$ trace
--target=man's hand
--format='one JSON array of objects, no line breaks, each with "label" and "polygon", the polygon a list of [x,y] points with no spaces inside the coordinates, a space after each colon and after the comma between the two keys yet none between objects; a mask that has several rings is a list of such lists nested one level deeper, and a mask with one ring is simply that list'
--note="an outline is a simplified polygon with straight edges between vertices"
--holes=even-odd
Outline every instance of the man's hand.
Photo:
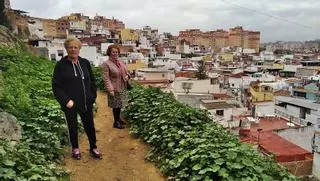
[{"label": "man's hand", "polygon": [[66,107],[70,109],[71,108],[75,105],[74,104],[73,100],[69,100],[66,106]]}]

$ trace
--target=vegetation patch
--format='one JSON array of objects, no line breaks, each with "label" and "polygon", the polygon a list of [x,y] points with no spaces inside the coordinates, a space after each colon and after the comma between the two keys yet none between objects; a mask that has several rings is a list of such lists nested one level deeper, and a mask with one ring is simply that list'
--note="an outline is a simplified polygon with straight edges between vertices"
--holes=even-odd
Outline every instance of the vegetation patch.
[{"label": "vegetation patch", "polygon": [[262,180],[266,181],[283,180],[297,180],[297,178],[289,173],[285,168],[277,164],[275,161],[263,156],[257,151],[249,145],[241,143],[238,138],[231,134],[221,126],[215,123],[210,119],[207,111],[192,108],[175,100],[171,95],[162,92],[160,89],[152,88],[144,88],[136,86],[129,94],[129,105],[124,111],[124,115],[131,125],[130,132],[150,144],[151,149],[146,158],[155,163],[171,180],[247,180]]}]

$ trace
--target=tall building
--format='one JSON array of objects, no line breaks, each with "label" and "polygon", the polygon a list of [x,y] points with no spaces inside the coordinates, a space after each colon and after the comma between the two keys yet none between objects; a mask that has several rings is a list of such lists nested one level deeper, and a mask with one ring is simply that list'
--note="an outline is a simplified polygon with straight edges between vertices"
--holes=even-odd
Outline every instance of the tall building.
[{"label": "tall building", "polygon": [[225,31],[222,29],[218,29],[215,31],[213,31],[214,41],[214,49],[218,49],[228,46],[228,40],[229,36],[227,31]]},{"label": "tall building", "polygon": [[238,27],[230,28],[229,35],[229,46],[246,48],[253,49],[257,52],[259,52],[260,44],[260,32],[244,30],[241,26],[236,26]]},{"label": "tall building", "polygon": [[242,46],[242,43],[244,35],[244,31],[241,26],[237,26],[239,27],[231,28],[230,27],[229,36],[229,46],[240,47]]},{"label": "tall building", "polygon": [[233,28],[231,28],[229,32],[222,29],[218,29],[215,31],[211,31],[203,32],[199,30],[201,29],[188,29],[184,31],[180,31],[179,34],[179,40],[185,40],[191,43],[189,44],[191,45],[196,45],[213,48],[216,51],[224,47],[228,46],[235,47],[239,47],[253,49],[257,52],[259,51],[260,43],[260,32],[251,31],[245,30],[240,26]]},{"label": "tall building", "polygon": [[259,52],[260,46],[260,32],[249,31],[248,34],[248,47],[249,49],[253,49],[257,52]]},{"label": "tall building", "polygon": [[196,38],[201,36],[202,32],[201,33],[200,29],[188,29],[184,31],[180,31],[179,34],[179,35],[178,39],[181,40],[185,40],[191,43],[190,44],[190,45],[194,45],[198,44],[196,42]]}]

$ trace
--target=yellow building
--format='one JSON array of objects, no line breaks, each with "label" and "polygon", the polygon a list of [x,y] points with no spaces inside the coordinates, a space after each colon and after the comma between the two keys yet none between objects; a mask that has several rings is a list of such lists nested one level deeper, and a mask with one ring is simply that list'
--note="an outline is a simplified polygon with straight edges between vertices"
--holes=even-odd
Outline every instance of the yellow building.
[{"label": "yellow building", "polygon": [[225,53],[221,54],[221,62],[233,62],[233,54],[231,53]]},{"label": "yellow building", "polygon": [[283,70],[284,68],[284,64],[282,64],[274,63],[273,65],[273,69],[278,69]]},{"label": "yellow building", "polygon": [[138,33],[136,30],[130,29],[122,29],[121,32],[121,38],[122,42],[127,41],[137,41],[139,40]]},{"label": "yellow building", "polygon": [[137,70],[143,68],[147,67],[146,66],[141,60],[138,60],[134,63],[130,63],[126,64],[128,70],[130,71]]},{"label": "yellow building", "polygon": [[259,85],[259,84],[257,81],[250,86],[251,101],[252,103],[259,102],[268,101],[272,101],[273,99],[273,88],[269,86],[265,85]]}]

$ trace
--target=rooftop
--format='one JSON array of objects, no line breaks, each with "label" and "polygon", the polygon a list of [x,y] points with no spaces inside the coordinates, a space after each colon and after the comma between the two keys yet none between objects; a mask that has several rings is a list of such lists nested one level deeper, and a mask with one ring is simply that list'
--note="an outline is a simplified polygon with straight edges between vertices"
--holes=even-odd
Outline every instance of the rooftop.
[{"label": "rooftop", "polygon": [[[262,129],[262,131],[267,131],[280,130],[290,128],[290,126],[286,123],[288,123],[287,121],[279,117],[261,117],[259,123],[254,123],[254,121],[251,125],[250,131],[253,132],[257,132],[258,129]],[[294,125],[293,127],[299,127],[298,125]]]},{"label": "rooftop", "polygon": [[320,104],[316,103],[313,102],[313,101],[302,99],[290,97],[280,96],[276,96],[275,99],[277,101],[279,101],[287,103],[298,106],[308,108],[314,110],[320,109]]},{"label": "rooftop", "polygon": [[225,93],[212,93],[213,97],[219,99],[226,99],[233,98],[233,97]]},{"label": "rooftop", "polygon": [[218,101],[216,102],[202,103],[203,106],[209,110],[214,109],[221,109],[232,108],[236,107],[236,105],[228,103],[224,101]]},{"label": "rooftop", "polygon": [[[287,162],[304,160],[312,158],[312,154],[308,151],[281,137],[272,131],[277,130],[281,130],[290,128],[298,128],[299,126],[289,123],[285,120],[281,118],[277,117],[265,117],[261,118],[259,123],[251,122],[251,127],[249,133],[245,137],[241,137],[241,141],[246,142],[253,143],[258,145],[261,151],[267,154],[273,154],[276,160],[280,162]],[[258,129],[262,129],[259,133]],[[289,124],[292,124],[290,127]]]},{"label": "rooftop", "polygon": [[[282,138],[278,135],[269,131],[268,132],[264,132],[260,133],[259,145],[261,150],[266,153],[275,155],[275,159],[280,162],[287,162],[305,160],[312,156],[312,154],[308,151]],[[258,136],[257,133],[253,136]]]}]

